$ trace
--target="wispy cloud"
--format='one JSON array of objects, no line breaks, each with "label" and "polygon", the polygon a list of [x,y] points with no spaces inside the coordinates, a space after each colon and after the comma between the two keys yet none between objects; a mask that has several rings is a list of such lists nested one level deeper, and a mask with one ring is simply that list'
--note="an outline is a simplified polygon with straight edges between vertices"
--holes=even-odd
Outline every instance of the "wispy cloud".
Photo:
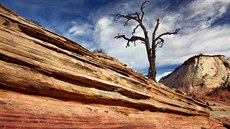
[{"label": "wispy cloud", "polygon": [[158,81],[163,77],[171,73],[173,71],[168,71],[161,74],[158,74],[156,77],[156,81]]},{"label": "wispy cloud", "polygon": [[68,31],[69,34],[73,36],[85,36],[90,35],[90,34],[93,30],[93,29],[92,25],[91,25],[87,23],[79,23],[74,21],[73,23],[72,21],[72,25]]}]

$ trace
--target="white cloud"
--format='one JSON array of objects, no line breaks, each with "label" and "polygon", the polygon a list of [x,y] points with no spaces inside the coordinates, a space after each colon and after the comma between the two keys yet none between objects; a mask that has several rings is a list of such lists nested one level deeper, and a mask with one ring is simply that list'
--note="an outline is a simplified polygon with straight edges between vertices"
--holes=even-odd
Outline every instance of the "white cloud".
[{"label": "white cloud", "polygon": [[88,35],[93,31],[92,27],[93,28],[90,24],[84,23],[72,22],[72,27],[68,30],[68,34],[72,36],[81,36]]},{"label": "white cloud", "polygon": [[161,74],[158,74],[156,77],[156,81],[158,81],[163,77],[171,73],[173,71],[168,71]]},{"label": "white cloud", "polygon": [[230,30],[230,26],[224,25],[226,26],[220,26],[212,28],[205,29],[200,31],[184,35],[174,36],[173,38],[169,39],[167,37],[165,44],[163,48],[159,49],[158,54],[158,65],[162,65],[177,64],[181,63],[190,57],[194,55],[202,53],[205,54],[222,54],[227,56],[230,57],[230,36],[229,38]]},{"label": "white cloud", "polygon": [[[73,23],[72,21],[70,27],[68,26],[63,27],[62,31],[62,35],[74,41],[75,41],[80,44],[84,47],[92,51],[93,50],[94,50],[98,47],[93,40],[94,26],[88,23],[80,21],[80,22],[73,21]],[[69,31],[66,31],[67,30]]]}]

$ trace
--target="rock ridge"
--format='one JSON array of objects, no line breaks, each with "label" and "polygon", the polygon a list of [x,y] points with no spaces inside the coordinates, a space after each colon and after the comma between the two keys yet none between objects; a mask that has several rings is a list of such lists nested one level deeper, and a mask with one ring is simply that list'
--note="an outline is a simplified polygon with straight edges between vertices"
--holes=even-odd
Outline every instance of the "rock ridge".
[{"label": "rock ridge", "polygon": [[180,66],[173,71],[173,72],[166,76],[161,78],[159,82],[160,82],[170,87],[182,90],[188,94],[193,95],[202,96],[213,89],[224,84],[229,84],[230,68],[230,61],[223,55],[197,55],[193,57],[192,57],[187,60]]}]

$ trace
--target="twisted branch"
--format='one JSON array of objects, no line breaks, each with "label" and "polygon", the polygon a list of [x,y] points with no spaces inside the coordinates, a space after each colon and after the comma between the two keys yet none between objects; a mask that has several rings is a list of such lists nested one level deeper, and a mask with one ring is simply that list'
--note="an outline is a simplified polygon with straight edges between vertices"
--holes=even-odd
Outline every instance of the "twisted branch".
[{"label": "twisted branch", "polygon": [[145,0],[147,1],[143,2],[140,8],[141,12],[141,14],[139,13],[138,12],[126,15],[118,14],[115,16],[118,18],[123,18],[127,19],[124,25],[125,27],[127,25],[130,20],[134,20],[138,22],[140,24],[143,20],[144,14],[145,14],[143,9],[145,8],[145,4],[149,2],[150,1]]},{"label": "twisted branch", "polygon": [[155,39],[157,29],[159,28],[159,23],[160,25],[159,20],[158,18],[157,21],[157,22],[155,26],[154,30],[152,34],[152,48],[155,48],[159,45],[160,48],[163,47],[164,41],[161,37],[165,35],[178,34],[178,33],[180,29],[180,28],[177,29],[173,32],[167,32],[160,35],[156,38]]},{"label": "twisted branch", "polygon": [[156,47],[158,44],[160,48],[162,48],[164,43],[164,40],[161,38],[158,39],[161,40],[156,43]]},{"label": "twisted branch", "polygon": [[177,29],[173,32],[167,32],[160,35],[156,38],[155,37],[155,41],[159,40],[161,37],[165,35],[178,34],[178,33],[180,29],[179,27],[178,29]]},{"label": "twisted branch", "polygon": [[127,25],[130,20],[134,20],[138,22],[139,23],[140,22],[139,13],[135,12],[137,13],[128,14],[128,15],[117,14],[116,17],[119,18],[123,18],[127,19],[124,25],[125,27]]},{"label": "twisted branch", "polygon": [[137,36],[133,36],[130,38],[128,38],[124,35],[119,35],[119,32],[118,35],[113,38],[117,38],[116,39],[122,38],[128,41],[126,47],[126,48],[130,46],[129,42],[130,44],[130,42],[134,42],[134,45],[136,45],[135,41],[139,41],[137,40],[143,41],[141,43],[145,42],[145,39],[143,37]]},{"label": "twisted branch", "polygon": [[157,19],[157,22],[153,32],[153,37],[155,37],[157,29],[158,29],[160,22],[159,24],[159,19]]},{"label": "twisted branch", "polygon": [[145,0],[147,1],[143,2],[140,9],[142,13],[141,16],[141,18],[140,18],[142,22],[144,16],[144,12],[143,9],[145,8],[145,4],[150,1]]},{"label": "twisted branch", "polygon": [[136,30],[140,25],[139,23],[133,30],[132,35],[134,34]]}]

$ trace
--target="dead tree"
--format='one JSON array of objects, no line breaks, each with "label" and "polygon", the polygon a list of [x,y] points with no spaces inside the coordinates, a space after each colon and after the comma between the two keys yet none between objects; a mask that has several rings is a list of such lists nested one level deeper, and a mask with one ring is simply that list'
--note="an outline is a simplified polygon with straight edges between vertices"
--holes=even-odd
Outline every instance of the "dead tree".
[{"label": "dead tree", "polygon": [[[161,38],[166,35],[178,34],[176,33],[178,33],[180,29],[179,28],[177,29],[173,32],[167,32],[163,33],[158,36],[156,36],[156,33],[159,27],[160,22],[158,18],[152,34],[152,40],[151,45],[148,33],[148,32],[144,24],[143,23],[143,19],[145,14],[144,12],[145,4],[149,2],[150,1],[147,1],[143,2],[140,8],[140,13],[138,12],[125,15],[119,14],[115,15],[118,17],[116,18],[122,18],[126,19],[126,21],[124,25],[125,27],[128,23],[128,22],[132,20],[138,23],[134,29],[133,28],[132,36],[129,38],[124,35],[121,35],[119,34],[113,38],[117,38],[116,39],[122,38],[128,41],[127,42],[126,48],[130,46],[130,43],[134,43],[135,46],[137,40],[138,41],[139,41],[145,45],[148,59],[149,64],[148,77],[149,78],[155,81],[156,75],[156,48],[159,47],[163,47],[164,41],[165,40]],[[144,36],[144,37],[134,35],[136,31],[139,27],[143,30]]]}]

